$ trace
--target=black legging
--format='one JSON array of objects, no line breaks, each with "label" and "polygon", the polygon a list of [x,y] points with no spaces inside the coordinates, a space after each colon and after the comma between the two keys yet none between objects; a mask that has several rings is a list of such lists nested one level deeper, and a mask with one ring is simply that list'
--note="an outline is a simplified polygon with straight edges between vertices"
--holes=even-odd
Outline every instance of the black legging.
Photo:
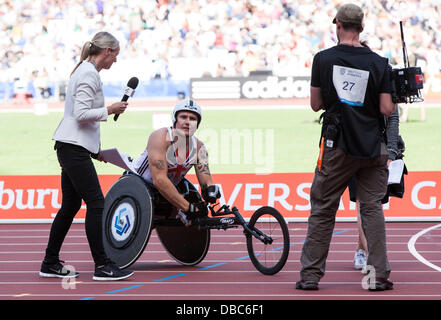
[{"label": "black legging", "polygon": [[72,223],[74,217],[81,207],[82,200],[86,202],[87,209],[85,223],[85,227],[86,233],[93,259],[96,265],[102,265],[108,262],[103,246],[102,235],[102,214],[104,206],[104,199],[96,171],[91,158],[91,153],[83,147],[66,143],[56,142],[55,147],[57,151],[57,156],[62,170],[61,175],[62,202],[61,207],[56,216],[53,222],[50,233],[46,252],[45,261],[53,263],[59,260],[59,253],[66,235]]}]

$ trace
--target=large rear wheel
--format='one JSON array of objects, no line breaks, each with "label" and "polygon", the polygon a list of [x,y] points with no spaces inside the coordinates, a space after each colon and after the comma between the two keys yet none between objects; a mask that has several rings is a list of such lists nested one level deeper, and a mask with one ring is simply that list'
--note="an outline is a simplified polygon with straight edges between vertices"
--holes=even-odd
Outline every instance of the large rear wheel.
[{"label": "large rear wheel", "polygon": [[152,203],[149,189],[139,176],[131,175],[125,175],[115,182],[106,195],[103,213],[103,243],[106,255],[121,268],[126,268],[135,262],[143,252],[148,242],[152,229]]}]

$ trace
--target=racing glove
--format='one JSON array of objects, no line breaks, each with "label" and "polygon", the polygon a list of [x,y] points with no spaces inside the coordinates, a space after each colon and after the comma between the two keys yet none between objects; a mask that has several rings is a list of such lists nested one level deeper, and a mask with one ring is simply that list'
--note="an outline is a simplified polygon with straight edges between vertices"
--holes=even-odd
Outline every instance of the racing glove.
[{"label": "racing glove", "polygon": [[202,194],[203,198],[209,203],[213,204],[214,203],[221,197],[221,194],[218,186],[216,185],[211,185],[204,188],[203,187]]},{"label": "racing glove", "polygon": [[188,211],[178,210],[178,212],[176,218],[180,219],[183,224],[188,227],[192,224],[192,220],[198,217],[208,216],[208,209],[204,202],[200,202],[198,203],[190,203]]}]

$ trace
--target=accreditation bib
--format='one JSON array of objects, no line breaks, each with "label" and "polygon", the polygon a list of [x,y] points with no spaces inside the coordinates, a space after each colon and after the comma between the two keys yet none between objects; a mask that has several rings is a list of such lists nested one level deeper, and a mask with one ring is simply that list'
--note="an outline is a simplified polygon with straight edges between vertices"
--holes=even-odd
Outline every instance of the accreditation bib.
[{"label": "accreditation bib", "polygon": [[362,70],[335,65],[333,67],[333,83],[340,101],[347,104],[352,106],[363,107],[368,82],[369,78],[369,71]]}]

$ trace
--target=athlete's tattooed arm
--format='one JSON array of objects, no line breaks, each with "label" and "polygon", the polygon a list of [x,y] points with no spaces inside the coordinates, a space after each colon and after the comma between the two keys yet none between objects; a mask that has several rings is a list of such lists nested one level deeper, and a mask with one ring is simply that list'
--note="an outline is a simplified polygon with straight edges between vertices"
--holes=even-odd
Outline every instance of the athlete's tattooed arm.
[{"label": "athlete's tattooed arm", "polygon": [[170,143],[167,139],[168,135],[168,131],[164,128],[153,132],[150,136],[147,146],[148,157],[150,173],[152,177],[152,181],[157,190],[173,205],[177,208],[186,211],[189,209],[189,203],[178,191],[167,175],[168,173],[166,153]]},{"label": "athlete's tattooed arm", "polygon": [[204,145],[202,145],[199,150],[198,155],[198,160],[196,166],[196,171],[202,174],[204,174],[210,176],[211,176],[209,168],[208,157],[208,153]]},{"label": "athlete's tattooed arm", "polygon": [[208,154],[207,150],[204,145],[200,142],[200,145],[198,153],[198,158],[197,162],[195,166],[195,169],[199,184],[201,186],[201,190],[206,187],[213,184],[212,179],[209,168],[208,158]]},{"label": "athlete's tattooed arm", "polygon": [[156,160],[154,164],[155,167],[159,170],[163,170],[165,169],[165,165],[164,160]]}]

